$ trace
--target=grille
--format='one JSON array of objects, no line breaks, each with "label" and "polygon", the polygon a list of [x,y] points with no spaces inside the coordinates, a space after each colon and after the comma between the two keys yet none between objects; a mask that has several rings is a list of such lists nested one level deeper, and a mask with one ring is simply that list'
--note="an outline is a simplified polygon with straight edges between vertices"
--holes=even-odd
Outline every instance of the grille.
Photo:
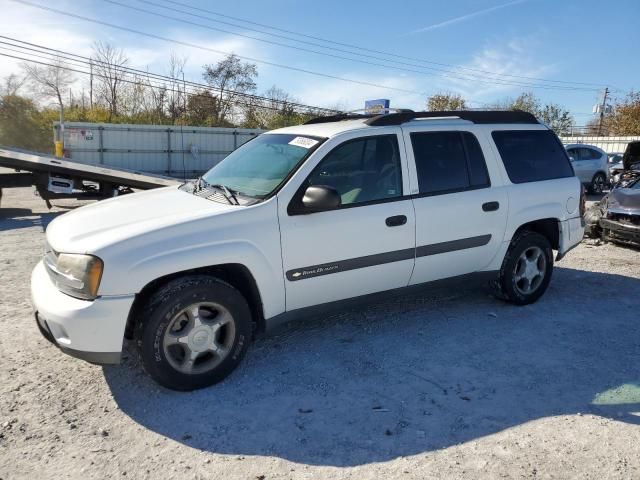
[{"label": "grille", "polygon": [[610,213],[608,217],[612,220],[622,223],[634,225],[640,225],[640,215],[625,214],[619,213]]}]

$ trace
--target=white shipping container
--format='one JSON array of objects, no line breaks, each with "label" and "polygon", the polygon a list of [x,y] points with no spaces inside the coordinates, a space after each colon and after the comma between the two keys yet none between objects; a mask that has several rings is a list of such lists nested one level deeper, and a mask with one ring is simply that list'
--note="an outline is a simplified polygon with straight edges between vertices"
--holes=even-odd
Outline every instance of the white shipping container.
[{"label": "white shipping container", "polygon": [[565,145],[570,144],[582,144],[593,145],[600,148],[608,153],[624,153],[628,143],[632,141],[640,140],[640,136],[563,136],[559,138]]},{"label": "white shipping container", "polygon": [[[208,127],[148,125],[114,124],[104,123],[64,122],[64,142],[65,156],[76,162],[95,165],[102,165],[149,173],[192,178],[200,175],[219,162],[239,146],[263,132],[259,129],[221,128]],[[59,127],[57,121],[54,125],[54,139]]]}]

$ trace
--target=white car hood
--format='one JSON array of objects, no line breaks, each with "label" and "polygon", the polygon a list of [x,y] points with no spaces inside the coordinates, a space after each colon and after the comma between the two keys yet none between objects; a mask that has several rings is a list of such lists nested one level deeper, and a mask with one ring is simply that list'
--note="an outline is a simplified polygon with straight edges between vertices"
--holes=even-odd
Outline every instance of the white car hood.
[{"label": "white car hood", "polygon": [[98,202],[77,209],[60,216],[50,223],[47,229],[47,240],[51,248],[58,252],[77,253],[94,253],[104,247],[151,232],[219,214],[244,207],[222,204],[199,197],[174,187],[166,187],[128,195]]}]

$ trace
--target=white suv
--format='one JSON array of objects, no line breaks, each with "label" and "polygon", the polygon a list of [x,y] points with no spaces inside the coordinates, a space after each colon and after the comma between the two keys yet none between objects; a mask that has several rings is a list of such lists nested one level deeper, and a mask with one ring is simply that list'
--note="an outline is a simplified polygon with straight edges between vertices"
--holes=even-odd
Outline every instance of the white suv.
[{"label": "white suv", "polygon": [[583,235],[581,187],[562,145],[552,131],[525,112],[400,112],[375,115],[346,115],[312,120],[303,125],[271,131],[243,145],[195,182],[129,195],[92,204],[59,217],[47,228],[47,252],[32,274],[32,296],[41,333],[67,353],[95,363],[118,363],[124,338],[134,339],[147,373],[168,388],[187,390],[211,385],[225,378],[242,360],[253,334],[277,323],[310,315],[320,307],[341,305],[340,301],[453,277],[488,276],[497,296],[521,306],[536,301],[548,287],[554,262],[579,243]]}]

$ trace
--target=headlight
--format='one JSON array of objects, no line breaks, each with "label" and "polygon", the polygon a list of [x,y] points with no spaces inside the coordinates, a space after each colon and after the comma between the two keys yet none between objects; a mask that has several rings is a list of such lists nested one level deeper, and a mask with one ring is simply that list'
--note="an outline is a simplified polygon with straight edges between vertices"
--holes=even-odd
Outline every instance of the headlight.
[{"label": "headlight", "polygon": [[96,298],[100,282],[103,269],[103,263],[101,259],[91,255],[58,253],[50,251],[45,255],[44,262],[45,266],[50,276],[60,291],[74,297],[84,299],[91,300]]}]

